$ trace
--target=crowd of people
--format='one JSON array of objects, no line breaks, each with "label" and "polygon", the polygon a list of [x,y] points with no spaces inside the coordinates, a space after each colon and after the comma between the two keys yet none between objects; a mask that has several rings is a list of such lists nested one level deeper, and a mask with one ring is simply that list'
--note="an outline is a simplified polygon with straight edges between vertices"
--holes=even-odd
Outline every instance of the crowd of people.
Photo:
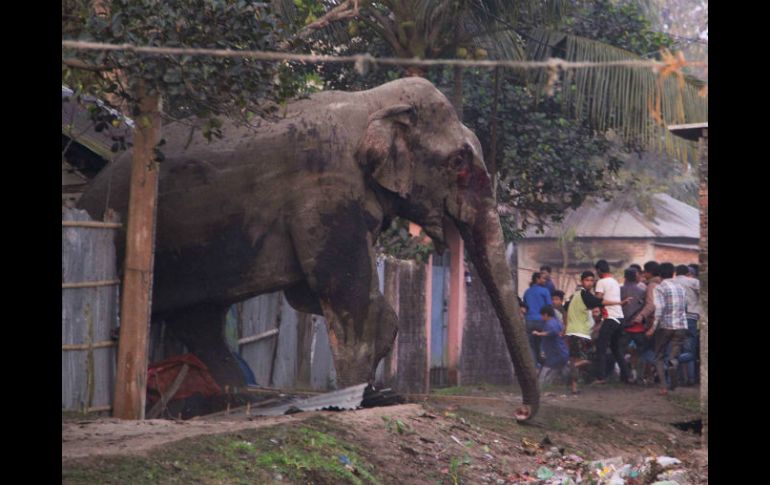
[{"label": "crowd of people", "polygon": [[641,266],[634,264],[625,269],[622,285],[615,279],[606,260],[598,260],[595,265],[596,272],[584,271],[580,276],[580,284],[567,299],[563,291],[557,290],[552,280],[550,267],[544,266],[534,273],[529,287],[519,302],[525,322],[533,357],[538,366],[541,385],[563,376],[572,394],[577,394],[581,374],[594,385],[606,384],[610,376],[617,373],[620,381],[629,384],[651,385],[657,382],[660,394],[664,395],[681,384],[693,386],[699,379],[699,343],[698,320],[700,315],[698,265],[675,265],[669,262],[650,261]]}]

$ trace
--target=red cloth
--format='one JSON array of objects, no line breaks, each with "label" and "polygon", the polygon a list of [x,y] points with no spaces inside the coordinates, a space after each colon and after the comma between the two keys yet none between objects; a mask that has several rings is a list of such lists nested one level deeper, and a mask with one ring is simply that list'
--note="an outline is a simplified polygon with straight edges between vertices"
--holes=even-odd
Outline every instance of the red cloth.
[{"label": "red cloth", "polygon": [[626,328],[625,329],[626,332],[633,333],[640,333],[645,331],[645,327],[643,322],[638,322]]},{"label": "red cloth", "polygon": [[147,384],[147,399],[150,403],[160,399],[161,394],[165,395],[180,372],[184,364],[188,364],[189,368],[187,374],[178,390],[171,400],[184,399],[195,394],[201,394],[206,397],[222,394],[222,390],[211,376],[205,364],[190,352],[186,354],[178,355],[150,365],[148,369]]}]

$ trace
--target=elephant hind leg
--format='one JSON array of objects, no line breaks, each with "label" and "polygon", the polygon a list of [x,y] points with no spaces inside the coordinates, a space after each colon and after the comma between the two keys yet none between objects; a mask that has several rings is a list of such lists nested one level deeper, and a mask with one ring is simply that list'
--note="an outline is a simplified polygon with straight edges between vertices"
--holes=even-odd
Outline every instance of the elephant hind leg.
[{"label": "elephant hind leg", "polygon": [[225,340],[225,318],[228,307],[214,304],[201,304],[176,311],[166,317],[166,323],[173,336],[178,339],[207,366],[210,373],[216,382],[224,389],[225,386],[234,387],[245,387],[246,384],[238,362],[232,354]]}]

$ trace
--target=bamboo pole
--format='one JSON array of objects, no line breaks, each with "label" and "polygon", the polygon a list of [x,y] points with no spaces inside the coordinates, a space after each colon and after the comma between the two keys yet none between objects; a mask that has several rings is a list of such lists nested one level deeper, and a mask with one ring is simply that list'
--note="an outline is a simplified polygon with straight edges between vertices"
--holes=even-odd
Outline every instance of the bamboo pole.
[{"label": "bamboo pole", "polygon": [[145,412],[148,342],[148,331],[150,322],[155,230],[155,222],[159,167],[154,155],[154,148],[158,145],[160,137],[160,97],[156,95],[147,95],[141,86],[138,91],[138,101],[139,114],[135,119],[133,156],[127,226],[127,236],[121,306],[120,344],[118,348],[118,362],[116,378],[113,416],[122,419],[144,419]]},{"label": "bamboo pole", "polygon": [[62,221],[62,227],[75,227],[96,228],[113,229],[117,229],[123,227],[123,223],[115,223],[95,221],[89,221],[70,220],[66,221]]},{"label": "bamboo pole", "polygon": [[258,341],[272,336],[278,334],[278,329],[276,328],[264,332],[247,337],[242,338],[238,340],[238,345],[242,345]]},{"label": "bamboo pole", "polygon": [[90,281],[84,282],[62,283],[62,289],[88,288],[97,287],[108,286],[112,286],[120,284],[120,280],[114,280]]},{"label": "bamboo pole", "polygon": [[117,346],[117,342],[113,341],[100,341],[100,342],[81,344],[62,344],[62,351],[71,351],[84,350],[113,347]]},{"label": "bamboo pole", "polygon": [[155,404],[148,414],[148,419],[154,419],[160,416],[163,410],[178,391],[187,375],[189,370],[189,365],[185,363],[180,370],[174,381],[173,381],[165,395],[161,395],[161,399]]},{"label": "bamboo pole", "polygon": [[274,329],[254,335],[240,339],[238,341],[238,345],[243,345],[262,340],[277,334],[279,329],[275,328]]}]

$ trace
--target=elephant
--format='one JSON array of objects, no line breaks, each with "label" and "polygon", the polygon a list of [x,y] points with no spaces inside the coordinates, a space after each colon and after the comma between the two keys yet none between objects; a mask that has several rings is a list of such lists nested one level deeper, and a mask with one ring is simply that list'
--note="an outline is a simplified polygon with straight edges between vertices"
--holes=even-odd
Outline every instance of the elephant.
[{"label": "elephant", "polygon": [[[339,386],[371,381],[378,362],[390,351],[397,333],[397,315],[379,291],[374,246],[378,236],[397,215],[421,226],[441,253],[446,247],[445,229],[453,224],[462,237],[499,318],[523,397],[523,404],[513,413],[521,421],[533,417],[539,408],[539,393],[534,364],[505,255],[505,245],[490,177],[486,169],[479,140],[460,120],[448,99],[430,81],[417,77],[395,80],[362,92],[322,91],[288,104],[281,119],[254,127],[228,120],[222,127],[223,138],[207,141],[180,121],[163,126],[165,160],[160,164],[152,304],[153,319],[163,319],[188,348],[205,362],[219,383],[242,384],[240,372],[225,344],[223,326],[229,305],[264,293],[281,291],[296,310],[325,316],[329,330],[329,337]],[[99,219],[108,205],[125,218],[129,192],[131,152],[125,152],[93,179],[78,205]]]}]

